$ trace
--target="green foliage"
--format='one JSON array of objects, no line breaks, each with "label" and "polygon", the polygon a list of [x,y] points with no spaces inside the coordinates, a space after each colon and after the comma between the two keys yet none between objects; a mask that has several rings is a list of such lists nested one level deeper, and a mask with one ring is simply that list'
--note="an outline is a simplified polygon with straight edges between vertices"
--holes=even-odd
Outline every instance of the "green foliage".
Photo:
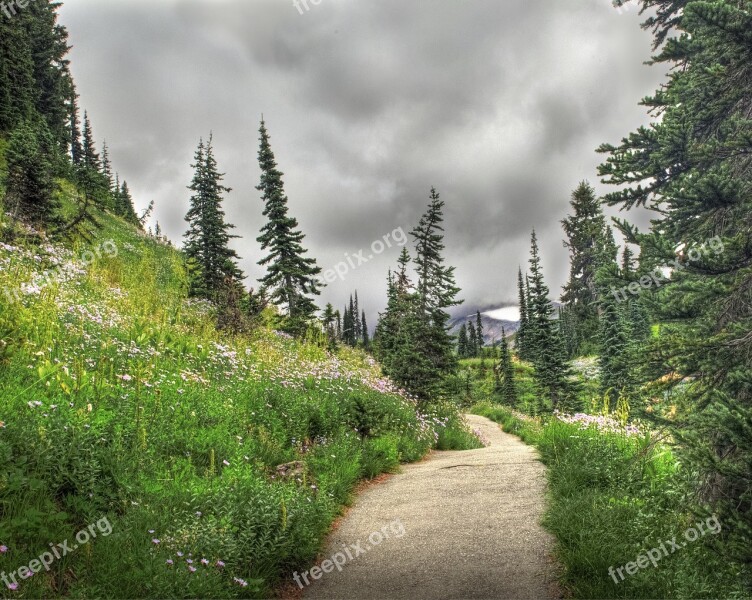
[{"label": "green foliage", "polygon": [[[185,219],[189,223],[184,250],[189,265],[191,295],[200,298],[216,300],[219,291],[228,286],[238,285],[244,276],[237,265],[238,254],[228,246],[233,236],[229,232],[234,226],[226,223],[222,207],[223,195],[231,190],[221,184],[224,175],[218,171],[211,136],[206,146],[202,139],[197,149],[193,166],[195,171],[192,183],[189,188],[193,193],[190,202],[190,207]],[[124,182],[120,195],[120,202],[125,203],[127,190]]]},{"label": "green foliage", "polygon": [[739,598],[746,597],[738,565],[730,564],[718,556],[719,537],[708,535],[661,560],[655,568],[640,569],[636,574],[616,584],[608,572],[610,567],[622,567],[666,540],[681,538],[684,532],[696,522],[689,508],[691,485],[669,448],[649,436],[630,436],[620,433],[608,433],[551,418],[542,421],[531,419],[503,407],[481,404],[472,411],[502,424],[503,429],[536,446],[547,469],[550,496],[543,523],[557,538],[557,557],[564,568],[562,582],[566,594],[576,598]]},{"label": "green foliage", "polygon": [[389,273],[387,293],[388,304],[377,325],[374,343],[375,354],[382,362],[385,373],[425,403],[434,402],[444,394],[446,380],[456,369],[456,357],[454,351],[454,341],[450,335],[448,326],[449,316],[445,309],[462,303],[457,298],[460,291],[455,282],[454,267],[445,266],[443,215],[444,204],[436,190],[432,188],[428,208],[411,234],[415,243],[415,256],[414,260],[417,282],[413,285],[407,271],[411,259],[407,249],[403,248],[399,261],[399,270],[395,279]]},{"label": "green foliage", "polygon": [[[0,288],[19,292],[19,296],[0,294],[0,393],[4,400],[0,438],[0,543],[9,548],[0,558],[6,573],[36,557],[50,543],[61,542],[106,515],[114,530],[52,565],[50,573],[23,581],[18,593],[30,598],[268,597],[273,586],[296,569],[309,567],[329,528],[361,478],[396,469],[399,462],[417,460],[439,443],[452,447],[477,445],[450,406],[435,407],[430,414],[419,413],[415,402],[379,374],[377,364],[360,351],[343,349],[335,358],[316,344],[306,344],[261,327],[247,336],[227,336],[215,328],[217,306],[186,297],[189,277],[179,253],[107,213],[97,212],[103,238],[113,240],[116,256],[80,241],[72,248],[33,245],[0,247]],[[34,276],[63,264],[65,276],[34,282]],[[278,469],[283,465],[301,465],[288,476]],[[93,252],[90,264],[84,265],[80,258],[86,250]],[[189,552],[198,572],[188,571]],[[21,294],[21,283],[37,290]]]},{"label": "green foliage", "polygon": [[696,475],[696,514],[701,515],[709,505],[726,526],[726,538],[721,550],[726,560],[752,564],[752,509],[752,377],[750,367],[752,309],[750,304],[752,213],[748,151],[752,126],[748,102],[752,91],[751,2],[720,0],[671,2],[642,0],[641,5],[650,16],[644,27],[653,29],[657,54],[653,61],[669,76],[653,96],[642,101],[654,117],[654,122],[627,135],[618,146],[604,144],[600,150],[608,156],[598,173],[616,187],[605,199],[622,210],[643,206],[652,211],[651,229],[643,234],[626,221],[618,223],[629,242],[640,246],[640,264],[635,275],[640,277],[672,264],[669,279],[642,292],[640,300],[661,326],[661,334],[644,351],[642,369],[653,379],[667,382],[662,391],[668,396],[683,385],[682,400],[669,411],[657,411],[660,426],[665,426],[679,443],[676,450],[681,462]]},{"label": "green foliage", "polygon": [[267,219],[257,240],[268,254],[258,263],[267,268],[267,273],[260,281],[265,289],[269,290],[270,298],[273,303],[284,306],[287,318],[280,324],[283,329],[297,335],[302,334],[313,319],[317,310],[312,297],[320,294],[318,276],[321,271],[314,258],[306,258],[307,251],[302,244],[305,236],[298,228],[298,220],[289,216],[288,199],[284,191],[282,173],[278,168],[263,119],[260,126],[260,146],[258,157],[262,175],[258,190],[262,192],[262,200],[264,204],[263,216]]}]

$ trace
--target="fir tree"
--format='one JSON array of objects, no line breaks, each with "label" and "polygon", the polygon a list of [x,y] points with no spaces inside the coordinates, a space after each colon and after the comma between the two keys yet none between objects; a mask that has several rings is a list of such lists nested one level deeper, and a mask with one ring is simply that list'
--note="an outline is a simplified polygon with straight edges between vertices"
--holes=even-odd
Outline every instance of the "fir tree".
[{"label": "fir tree", "polygon": [[468,338],[467,327],[464,322],[459,329],[458,338],[458,357],[462,359],[469,357],[469,342]]},{"label": "fir tree", "polygon": [[[649,361],[660,367],[668,386],[692,380],[692,384],[683,388],[676,416],[664,424],[668,426],[683,468],[697,480],[698,511],[712,510],[724,525],[723,557],[748,565],[752,562],[752,512],[749,505],[752,475],[752,381],[749,358],[752,354],[752,309],[749,301],[752,276],[752,231],[749,163],[750,127],[749,99],[752,95],[749,34],[752,29],[752,16],[748,3],[711,0],[704,2],[659,2],[659,11],[652,13],[655,2],[641,1],[642,7],[652,15],[644,25],[654,30],[657,55],[652,61],[670,75],[653,97],[643,100],[656,121],[630,134],[618,146],[604,145],[600,149],[609,155],[599,174],[619,189],[606,196],[609,203],[623,210],[641,206],[653,211],[650,233],[641,234],[626,221],[619,224],[629,243],[639,243],[641,269],[664,265],[676,258],[677,249],[699,255],[680,272],[676,270],[659,289],[645,290],[640,297],[661,327],[661,335],[650,343]],[[713,239],[711,251],[701,251]]]},{"label": "fir tree", "polygon": [[469,333],[468,338],[468,357],[474,358],[478,356],[478,347],[477,330],[472,322],[468,322],[466,326]]},{"label": "fir tree", "polygon": [[54,183],[51,176],[51,166],[48,153],[46,149],[49,145],[49,136],[43,123],[22,122],[13,132],[10,138],[6,157],[8,170],[7,181],[6,203],[12,215],[21,217],[39,225],[47,225],[57,221],[56,214],[59,207],[54,197]]},{"label": "fir tree", "polygon": [[598,326],[598,288],[596,282],[596,274],[602,266],[615,260],[615,247],[611,230],[606,224],[600,201],[596,197],[594,189],[586,182],[582,182],[572,194],[571,205],[573,213],[561,222],[567,238],[564,244],[570,254],[570,273],[568,282],[565,286],[562,300],[568,309],[568,317],[577,333],[574,347],[570,349],[569,357],[573,357],[597,342]]},{"label": "fir tree", "polygon": [[520,317],[520,324],[517,332],[515,341],[518,354],[521,360],[529,360],[530,354],[527,342],[528,342],[529,319],[527,303],[528,295],[527,295],[521,268],[518,271],[518,297]]},{"label": "fir tree", "polygon": [[314,259],[305,257],[307,251],[301,246],[305,236],[298,229],[298,221],[288,215],[288,199],[284,192],[283,175],[278,169],[270,144],[270,139],[263,119],[260,126],[260,147],[258,156],[262,174],[258,190],[262,192],[264,206],[263,215],[267,220],[257,240],[268,254],[258,263],[267,268],[267,273],[260,281],[270,292],[272,301],[285,307],[288,316],[282,327],[293,333],[301,334],[315,315],[316,307],[311,297],[319,294],[317,276],[321,271]]},{"label": "fir tree", "polygon": [[502,337],[500,347],[501,351],[501,355],[497,370],[499,372],[501,381],[501,396],[504,404],[513,407],[517,406],[518,398],[516,386],[514,379],[514,369],[510,350],[504,329],[502,327]]},{"label": "fir tree", "polygon": [[366,351],[370,350],[370,339],[366,319],[366,315],[363,309],[361,320],[361,328],[360,328],[362,339],[362,343],[363,347]]},{"label": "fir tree", "polygon": [[533,230],[531,241],[530,278],[530,298],[528,304],[528,317],[531,325],[530,332],[530,344],[535,372],[535,377],[539,390],[550,402],[553,409],[571,409],[575,399],[575,391],[570,380],[572,373],[567,363],[564,348],[556,323],[552,320],[553,306],[549,297],[549,289],[544,281],[537,242],[537,238]]},{"label": "fir tree", "polygon": [[457,298],[460,290],[455,284],[454,267],[446,266],[443,254],[444,246],[443,212],[444,204],[436,190],[432,187],[428,207],[418,224],[411,232],[416,248],[415,264],[418,280],[416,290],[416,299],[418,308],[417,323],[417,337],[412,341],[422,351],[428,362],[428,368],[422,373],[417,370],[413,377],[414,387],[412,391],[425,400],[438,393],[445,376],[455,371],[457,362],[453,349],[454,344],[448,328],[450,316],[445,310],[462,302]]},{"label": "fir tree", "polygon": [[188,260],[190,273],[190,292],[192,296],[210,299],[217,299],[217,292],[225,286],[228,279],[233,281],[237,286],[244,276],[237,265],[238,255],[229,246],[229,242],[234,236],[229,233],[233,226],[225,222],[225,215],[222,207],[223,195],[232,191],[221,184],[224,175],[218,171],[210,136],[209,142],[205,145],[201,139],[197,149],[193,166],[195,171],[192,183],[189,188],[193,193],[190,200],[190,207],[186,217],[189,227],[185,237],[185,253]]},{"label": "fir tree", "polygon": [[480,311],[477,311],[476,317],[477,335],[476,337],[477,341],[479,354],[482,355],[483,353],[483,348],[485,344],[484,337],[482,319]]}]

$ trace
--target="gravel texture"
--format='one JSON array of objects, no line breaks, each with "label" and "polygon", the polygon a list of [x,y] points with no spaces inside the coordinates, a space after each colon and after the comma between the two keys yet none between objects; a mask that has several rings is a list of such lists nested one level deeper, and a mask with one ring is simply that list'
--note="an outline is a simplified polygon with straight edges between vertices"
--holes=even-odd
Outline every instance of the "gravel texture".
[{"label": "gravel texture", "polygon": [[544,506],[545,483],[544,467],[537,459],[536,451],[515,437],[501,431],[498,425],[483,417],[467,415],[469,425],[480,430],[491,444],[486,448],[469,451],[436,452],[423,462],[405,466],[401,473],[365,490],[331,536],[321,558],[342,562],[341,570],[323,560],[319,565],[331,569],[329,573],[306,572],[310,587],[299,573],[307,599],[407,599],[411,600],[464,599],[550,599],[559,597],[556,587],[556,570],[550,556],[554,540],[539,526]]}]

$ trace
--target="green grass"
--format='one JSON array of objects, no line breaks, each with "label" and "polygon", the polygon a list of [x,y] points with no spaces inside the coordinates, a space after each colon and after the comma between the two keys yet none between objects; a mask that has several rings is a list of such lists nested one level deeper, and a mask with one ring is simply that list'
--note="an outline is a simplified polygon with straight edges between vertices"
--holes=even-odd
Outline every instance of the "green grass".
[{"label": "green grass", "polygon": [[[75,244],[73,248],[16,242],[0,247],[0,526],[0,571],[11,573],[88,526],[106,519],[112,528],[51,565],[51,569],[21,581],[17,591],[2,591],[16,598],[196,598],[261,598],[294,570],[308,569],[333,521],[348,502],[359,479],[395,470],[401,462],[419,460],[432,446],[473,447],[478,441],[466,432],[452,405],[435,406],[428,415],[419,413],[416,403],[381,376],[378,365],[361,351],[343,350],[334,356],[318,345],[299,342],[262,327],[251,336],[227,337],[215,331],[213,306],[186,299],[187,279],[179,253],[107,214],[97,215],[104,227],[94,245]],[[293,461],[303,464],[291,478],[281,477],[276,467]],[[33,285],[34,277],[47,270],[66,276]],[[21,292],[21,286],[32,286],[14,302],[3,291]],[[110,239],[118,255],[102,251],[101,244]],[[76,191],[66,184],[60,189],[64,201]],[[85,251],[94,251],[90,265],[81,264]],[[9,224],[0,216],[7,241]]]},{"label": "green grass", "polygon": [[556,554],[564,570],[561,584],[573,598],[737,598],[750,597],[742,588],[740,567],[722,562],[713,550],[713,545],[722,543],[722,533],[716,536],[709,534],[647,567],[615,583],[609,573],[609,567],[618,568],[636,560],[638,556],[675,537],[681,541],[684,532],[698,521],[685,508],[690,487],[669,448],[649,436],[629,436],[562,422],[556,418],[533,419],[499,406],[486,403],[476,406],[472,411],[502,424],[505,431],[518,435],[525,441],[537,447],[547,468],[550,491],[543,525],[557,537]]}]

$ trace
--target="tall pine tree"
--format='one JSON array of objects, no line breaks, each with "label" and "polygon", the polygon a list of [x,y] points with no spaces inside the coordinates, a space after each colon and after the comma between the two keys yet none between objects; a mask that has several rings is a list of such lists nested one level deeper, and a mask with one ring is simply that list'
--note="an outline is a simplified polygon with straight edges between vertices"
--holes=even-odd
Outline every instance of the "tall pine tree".
[{"label": "tall pine tree", "polygon": [[283,175],[278,169],[270,143],[270,138],[263,119],[260,126],[260,146],[258,157],[262,174],[258,190],[262,192],[264,206],[263,215],[267,220],[257,240],[268,254],[258,263],[267,268],[267,273],[260,281],[269,292],[272,302],[285,307],[287,317],[282,324],[283,329],[296,334],[304,333],[308,324],[314,317],[317,309],[312,297],[319,294],[317,276],[321,271],[314,259],[306,257],[307,251],[301,246],[305,236],[299,231],[297,220],[289,216],[288,199],[284,192]]}]

